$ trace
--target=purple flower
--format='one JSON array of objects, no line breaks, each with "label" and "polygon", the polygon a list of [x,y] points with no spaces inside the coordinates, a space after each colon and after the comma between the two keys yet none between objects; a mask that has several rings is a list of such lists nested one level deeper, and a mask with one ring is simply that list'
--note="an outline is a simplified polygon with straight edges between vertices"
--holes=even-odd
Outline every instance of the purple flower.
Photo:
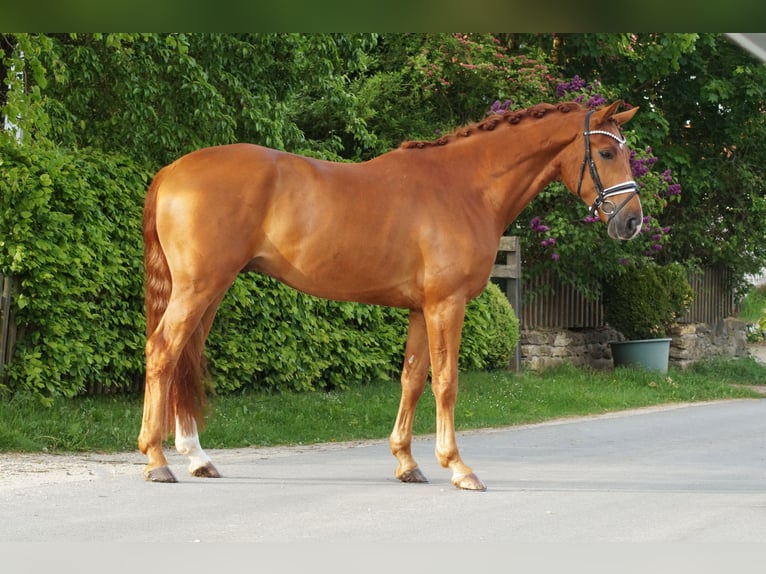
[{"label": "purple flower", "polygon": [[549,227],[541,223],[541,219],[539,216],[535,216],[530,222],[530,228],[534,231],[538,233],[543,233],[549,231]]},{"label": "purple flower", "polygon": [[498,100],[495,101],[490,108],[488,114],[501,114],[510,109],[513,103],[511,99],[507,99],[502,103]]},{"label": "purple flower", "polygon": [[554,261],[558,261],[560,259],[560,255],[558,253],[554,253],[551,255],[551,259]]},{"label": "purple flower", "polygon": [[556,90],[557,97],[561,98],[565,96],[567,92],[576,92],[582,90],[586,85],[586,81],[575,74],[571,81],[558,84]]},{"label": "purple flower", "polygon": [[602,105],[607,101],[600,94],[596,94],[589,99],[587,105],[588,108],[596,108]]},{"label": "purple flower", "polygon": [[575,75],[572,79],[570,83],[571,90],[576,91],[581,89],[585,87],[587,83],[584,79],[580,78],[579,75]]},{"label": "purple flower", "polygon": [[680,194],[681,192],[681,185],[676,183],[677,184],[672,184],[668,186],[667,194],[670,196],[675,196]]}]

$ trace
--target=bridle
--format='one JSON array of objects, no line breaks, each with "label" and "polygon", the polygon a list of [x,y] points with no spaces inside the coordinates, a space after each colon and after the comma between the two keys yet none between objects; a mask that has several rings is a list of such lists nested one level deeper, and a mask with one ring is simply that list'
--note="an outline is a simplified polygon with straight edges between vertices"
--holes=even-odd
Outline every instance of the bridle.
[{"label": "bridle", "polygon": [[[581,198],[581,188],[583,181],[586,163],[589,167],[590,174],[597,191],[597,196],[590,208],[590,216],[595,217],[599,209],[611,220],[639,191],[637,183],[631,180],[604,189],[599,177],[591,152],[590,139],[591,134],[597,134],[609,136],[621,144],[626,144],[625,138],[604,130],[589,130],[590,117],[594,110],[592,109],[587,112],[585,119],[584,141],[585,145],[585,156],[582,163],[577,190],[577,194]],[[631,194],[618,206],[609,198],[627,193]]]}]

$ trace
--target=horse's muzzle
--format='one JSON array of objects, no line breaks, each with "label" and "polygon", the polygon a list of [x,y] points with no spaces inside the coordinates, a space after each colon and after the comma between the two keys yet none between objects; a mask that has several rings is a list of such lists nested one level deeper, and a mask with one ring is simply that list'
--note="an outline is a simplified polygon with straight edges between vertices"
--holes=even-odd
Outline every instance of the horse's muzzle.
[{"label": "horse's muzzle", "polygon": [[643,216],[641,212],[637,215],[623,210],[614,217],[609,220],[608,227],[608,234],[612,239],[629,240],[634,239],[639,233],[641,229],[643,221]]}]

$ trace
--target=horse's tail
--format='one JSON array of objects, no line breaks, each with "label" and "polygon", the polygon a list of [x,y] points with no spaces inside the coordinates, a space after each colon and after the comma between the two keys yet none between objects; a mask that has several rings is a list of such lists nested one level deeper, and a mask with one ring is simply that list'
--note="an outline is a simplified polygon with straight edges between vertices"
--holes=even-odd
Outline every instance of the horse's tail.
[{"label": "horse's tail", "polygon": [[[205,388],[202,381],[208,376],[204,354],[205,334],[201,323],[196,328],[185,345],[165,385],[160,391],[166,394],[163,403],[165,407],[162,416],[162,432],[166,435],[174,430],[176,416],[185,432],[192,432],[192,423],[196,422],[199,431],[204,427],[206,400]],[[172,278],[167,260],[158,236],[156,224],[157,194],[164,173],[160,171],[155,177],[148,189],[145,201],[143,224],[145,279],[144,292],[147,342],[155,332],[167,308],[172,289]],[[168,344],[170,341],[157,341],[156,344]]]}]

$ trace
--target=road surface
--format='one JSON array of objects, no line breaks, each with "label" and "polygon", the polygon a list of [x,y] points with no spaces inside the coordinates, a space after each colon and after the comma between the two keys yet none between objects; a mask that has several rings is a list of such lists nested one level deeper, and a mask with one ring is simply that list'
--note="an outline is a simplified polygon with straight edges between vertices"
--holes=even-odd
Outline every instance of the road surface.
[{"label": "road surface", "polygon": [[433,455],[433,437],[417,438],[413,450],[430,484],[401,484],[392,477],[396,462],[384,441],[289,448],[262,448],[210,451],[224,479],[191,478],[185,471],[186,460],[169,450],[169,463],[181,481],[177,484],[145,483],[141,474],[144,458],[139,452],[103,455],[0,455],[0,540],[4,542],[340,542],[344,543],[561,542],[766,542],[766,398],[664,407],[462,434],[457,438],[465,459],[489,487],[484,493],[458,491],[449,483],[449,473],[438,466]]}]

